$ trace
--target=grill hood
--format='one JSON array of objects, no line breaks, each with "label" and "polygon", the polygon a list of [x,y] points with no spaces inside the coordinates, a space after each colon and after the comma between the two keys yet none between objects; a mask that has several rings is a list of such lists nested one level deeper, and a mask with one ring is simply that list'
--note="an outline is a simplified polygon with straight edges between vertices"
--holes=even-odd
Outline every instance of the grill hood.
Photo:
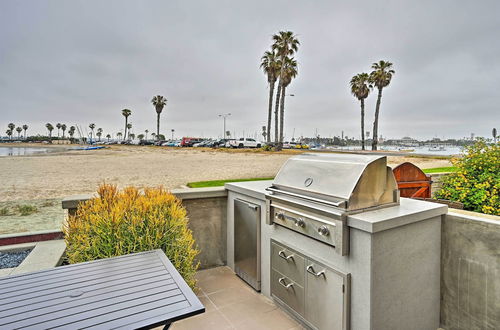
[{"label": "grill hood", "polygon": [[318,202],[329,204],[347,211],[356,210],[398,203],[399,199],[397,184],[392,171],[387,165],[387,158],[383,156],[347,154],[331,154],[307,153],[290,158],[282,167],[275,178],[272,186],[269,190],[275,193],[281,193]]}]

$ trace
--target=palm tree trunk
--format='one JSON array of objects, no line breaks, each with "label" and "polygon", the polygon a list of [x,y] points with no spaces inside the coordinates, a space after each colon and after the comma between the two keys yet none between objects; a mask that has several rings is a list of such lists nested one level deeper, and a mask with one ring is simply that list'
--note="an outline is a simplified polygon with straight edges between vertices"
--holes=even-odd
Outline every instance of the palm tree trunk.
[{"label": "palm tree trunk", "polygon": [[26,130],[24,130],[24,139],[26,139]]},{"label": "palm tree trunk", "polygon": [[159,137],[160,133],[159,134],[160,126],[160,114],[161,113],[157,112],[157,138],[159,141]]},{"label": "palm tree trunk", "polygon": [[280,122],[279,127],[280,125],[279,141],[277,149],[279,151],[281,151],[283,146],[284,132],[284,110],[285,100],[286,86],[283,86],[281,92],[280,112]]},{"label": "palm tree trunk", "polygon": [[125,127],[124,131],[123,140],[125,140],[127,136],[127,130],[128,118],[129,117],[125,116]]},{"label": "palm tree trunk", "polygon": [[364,99],[361,99],[361,134],[362,146],[362,150],[365,150],[365,142],[364,125]]},{"label": "palm tree trunk", "polygon": [[275,105],[275,137],[274,142],[277,143],[279,138],[279,119],[278,115],[279,105],[281,90],[282,87],[280,82],[278,85],[276,96]]},{"label": "palm tree trunk", "polygon": [[378,94],[376,106],[374,122],[373,126],[372,145],[372,150],[377,150],[378,138],[378,125],[379,111],[381,102],[382,92],[382,88],[378,88]]},{"label": "palm tree trunk", "polygon": [[273,95],[275,82],[271,82],[269,88],[270,88],[269,95],[268,115],[267,130],[267,132],[266,139],[268,143],[271,142],[271,131],[272,119],[272,115]]}]

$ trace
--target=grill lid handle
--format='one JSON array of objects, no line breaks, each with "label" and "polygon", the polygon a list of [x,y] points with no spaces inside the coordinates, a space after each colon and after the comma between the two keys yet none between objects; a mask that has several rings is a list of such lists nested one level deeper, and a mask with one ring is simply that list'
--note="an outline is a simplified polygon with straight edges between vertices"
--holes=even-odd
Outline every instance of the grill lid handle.
[{"label": "grill lid handle", "polygon": [[291,196],[303,199],[309,200],[320,203],[325,204],[331,205],[337,207],[344,207],[344,206],[346,202],[344,201],[334,202],[320,199],[307,196],[307,197],[302,195],[290,192],[277,189],[275,188],[269,187],[265,189],[267,190],[265,191],[269,191],[272,193],[277,193]]}]

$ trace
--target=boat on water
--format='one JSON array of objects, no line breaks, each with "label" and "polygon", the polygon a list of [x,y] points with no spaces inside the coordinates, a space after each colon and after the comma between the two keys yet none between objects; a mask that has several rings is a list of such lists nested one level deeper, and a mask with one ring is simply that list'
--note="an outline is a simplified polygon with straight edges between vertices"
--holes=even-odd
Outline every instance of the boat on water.
[{"label": "boat on water", "polygon": [[72,150],[92,150],[103,149],[106,147],[102,146],[88,146],[84,147],[80,147],[72,148]]},{"label": "boat on water", "polygon": [[430,146],[428,150],[429,151],[446,151],[446,148],[443,146]]},{"label": "boat on water", "polygon": [[398,151],[401,152],[414,152],[415,150],[416,149],[404,148],[400,148],[402,147],[398,148]]}]

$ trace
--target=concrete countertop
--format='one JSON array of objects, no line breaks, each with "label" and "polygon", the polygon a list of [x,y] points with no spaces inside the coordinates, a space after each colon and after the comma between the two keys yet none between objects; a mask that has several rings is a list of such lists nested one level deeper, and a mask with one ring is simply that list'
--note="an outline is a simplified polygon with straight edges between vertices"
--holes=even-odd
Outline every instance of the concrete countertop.
[{"label": "concrete countertop", "polygon": [[378,209],[348,216],[347,221],[348,226],[362,230],[367,232],[374,233],[398,227],[423,220],[446,214],[448,207],[445,205],[406,198],[400,198],[400,205]]},{"label": "concrete countertop", "polygon": [[[390,229],[442,215],[446,214],[448,209],[446,205],[405,198],[400,198],[400,205],[378,209],[348,216],[347,221],[347,226],[371,233],[374,233]],[[261,200],[265,200],[266,188],[272,185],[272,180],[254,181],[230,183],[225,183],[225,189]]]},{"label": "concrete countertop", "polygon": [[273,180],[263,180],[261,181],[252,181],[242,182],[226,183],[224,187],[229,191],[240,193],[245,195],[253,197],[260,200],[265,200],[266,190],[264,190],[272,185]]}]

